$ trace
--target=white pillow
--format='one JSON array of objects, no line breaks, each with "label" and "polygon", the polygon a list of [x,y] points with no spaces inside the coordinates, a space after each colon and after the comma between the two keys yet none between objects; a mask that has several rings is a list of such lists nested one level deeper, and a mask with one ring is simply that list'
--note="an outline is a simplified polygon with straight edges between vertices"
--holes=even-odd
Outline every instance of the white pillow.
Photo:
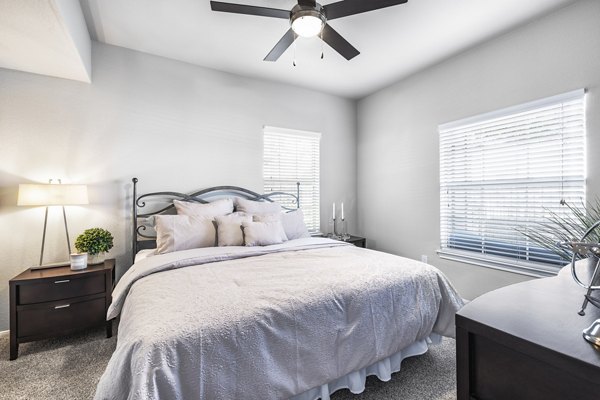
[{"label": "white pillow", "polygon": [[267,214],[256,214],[252,216],[254,222],[277,222],[282,220],[282,213],[269,213]]},{"label": "white pillow", "polygon": [[271,223],[276,223],[282,225],[281,236],[281,241],[287,241],[288,238],[283,227],[282,220],[282,215],[283,215],[280,211],[279,213],[267,214],[261,214],[253,215],[252,219],[254,222]]},{"label": "white pillow", "polygon": [[245,246],[262,246],[282,243],[287,239],[284,239],[285,235],[282,225],[280,221],[274,222],[243,222],[242,224],[244,235]]},{"label": "white pillow", "polygon": [[216,230],[212,218],[196,216],[176,215],[157,215],[155,218],[155,227],[157,235],[157,245],[156,254],[162,254],[182,250],[205,247],[213,247],[216,243]]},{"label": "white pillow", "polygon": [[253,216],[253,220],[257,222],[268,222],[281,221],[287,240],[311,237],[304,222],[304,217],[301,208],[293,211],[285,213],[265,214],[258,214]]},{"label": "white pillow", "polygon": [[218,246],[244,246],[244,238],[242,228],[242,222],[252,222],[252,216],[241,213],[233,213],[228,215],[214,217],[217,224],[217,236]]},{"label": "white pillow", "polygon": [[233,210],[233,200],[229,198],[217,200],[206,204],[197,203],[188,201],[173,200],[178,215],[185,215],[209,217],[220,216],[230,214]]},{"label": "white pillow", "polygon": [[284,230],[288,240],[291,240],[301,238],[307,238],[311,236],[308,230],[304,221],[304,216],[301,208],[293,211],[281,214],[281,219]]},{"label": "white pillow", "polygon": [[276,203],[265,201],[254,201],[236,197],[235,200],[236,211],[245,212],[251,214],[264,214],[281,212],[281,206]]}]

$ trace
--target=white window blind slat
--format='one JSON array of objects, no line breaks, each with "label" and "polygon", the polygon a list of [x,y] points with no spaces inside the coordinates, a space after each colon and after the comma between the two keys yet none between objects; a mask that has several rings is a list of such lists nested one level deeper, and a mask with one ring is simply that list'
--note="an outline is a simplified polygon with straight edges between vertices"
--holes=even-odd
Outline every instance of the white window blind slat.
[{"label": "white window blind slat", "polygon": [[441,253],[451,254],[453,259],[482,260],[482,265],[500,265],[523,270],[527,273],[555,271],[565,263],[559,257],[531,242],[518,232],[517,228],[535,227],[537,223],[545,221],[550,210],[559,214],[568,212],[567,208],[560,205],[561,199],[577,206],[585,200],[585,167],[584,163],[585,135],[585,91],[580,90],[440,126],[440,179]]},{"label": "white window blind slat", "polygon": [[[307,227],[310,232],[318,232],[320,228],[320,193],[319,189],[320,171],[320,134],[316,133],[271,127],[265,127],[263,132],[264,136],[264,154],[263,167],[264,189],[265,193],[278,191],[295,194],[297,189],[296,183],[300,181],[300,205],[302,209]],[[291,198],[283,196],[276,200],[292,209],[296,206],[291,203]]]}]

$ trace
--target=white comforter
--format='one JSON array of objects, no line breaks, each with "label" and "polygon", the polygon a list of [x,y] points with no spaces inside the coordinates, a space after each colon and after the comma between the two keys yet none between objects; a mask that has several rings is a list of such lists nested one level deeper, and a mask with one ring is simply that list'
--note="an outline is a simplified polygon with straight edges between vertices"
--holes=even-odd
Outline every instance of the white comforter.
[{"label": "white comforter", "polygon": [[285,399],[376,362],[435,332],[447,336],[454,336],[454,313],[464,304],[442,273],[433,267],[419,262],[326,239],[297,239],[280,245],[250,248],[239,247],[196,249],[146,258],[132,266],[115,287],[108,319],[121,314],[117,347],[97,388],[95,399]]}]

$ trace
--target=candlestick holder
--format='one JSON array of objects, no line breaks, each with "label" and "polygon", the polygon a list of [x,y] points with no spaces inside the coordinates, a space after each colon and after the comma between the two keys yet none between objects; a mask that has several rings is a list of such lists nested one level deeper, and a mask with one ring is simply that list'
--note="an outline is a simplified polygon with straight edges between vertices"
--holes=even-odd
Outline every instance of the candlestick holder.
[{"label": "candlestick holder", "polygon": [[330,220],[329,225],[330,230],[329,228],[330,233],[327,236],[332,239],[336,240],[340,240],[342,238],[337,234],[336,227],[336,218],[334,218]]},{"label": "candlestick holder", "polygon": [[347,222],[343,217],[341,220],[340,234],[340,238],[345,241],[347,241],[351,236],[348,232],[347,226]]}]

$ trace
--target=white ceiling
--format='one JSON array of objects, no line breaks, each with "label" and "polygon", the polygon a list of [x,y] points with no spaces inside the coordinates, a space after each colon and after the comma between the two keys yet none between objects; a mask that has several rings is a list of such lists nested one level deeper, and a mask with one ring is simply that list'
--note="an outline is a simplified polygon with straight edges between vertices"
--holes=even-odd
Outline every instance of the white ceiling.
[{"label": "white ceiling", "polygon": [[12,0],[0,0],[0,67],[82,81],[89,83],[91,74],[91,46],[90,39],[84,18],[79,3],[75,0],[16,1]]},{"label": "white ceiling", "polygon": [[[404,77],[526,22],[578,0],[411,0],[406,4],[330,21],[331,25],[362,53],[348,62],[318,39],[299,38],[295,49],[297,66],[293,67],[294,50],[293,46],[275,63],[261,61],[290,26],[286,20],[244,15],[211,12],[209,0],[80,0],[89,33],[94,40],[237,74],[294,84],[352,98],[360,98]],[[0,67],[10,68],[89,82],[90,67],[85,45],[90,40],[83,24],[77,0],[55,0],[33,1],[0,0]],[[231,0],[240,3],[287,9],[296,3],[292,0]],[[322,45],[325,52],[324,60],[319,59]]]},{"label": "white ceiling", "polygon": [[[321,41],[316,38],[297,40],[296,56],[297,66],[292,65],[294,52],[292,47],[275,63],[261,61],[290,26],[287,20],[210,11],[209,0],[81,0],[91,36],[102,42],[238,74],[295,84],[347,97],[359,98],[386,85],[543,14],[575,1],[568,0],[411,0],[406,4],[330,21],[331,25],[362,53],[354,59],[348,62],[325,44],[325,59],[320,59]],[[290,9],[296,3],[292,0],[231,0],[240,3]]]}]

